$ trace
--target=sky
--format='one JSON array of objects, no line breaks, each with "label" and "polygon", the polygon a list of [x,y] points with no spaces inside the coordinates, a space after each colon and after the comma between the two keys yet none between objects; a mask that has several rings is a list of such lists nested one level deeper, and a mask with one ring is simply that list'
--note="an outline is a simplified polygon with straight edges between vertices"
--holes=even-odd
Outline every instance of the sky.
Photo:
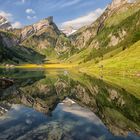
[{"label": "sky", "polygon": [[0,15],[4,16],[12,23],[13,27],[18,28],[28,25],[32,24],[42,19],[47,17],[52,16],[54,17],[54,21],[60,29],[61,28],[65,28],[71,26],[75,29],[77,29],[83,26],[90,24],[100,16],[106,7],[111,1],[112,0],[0,0]]}]

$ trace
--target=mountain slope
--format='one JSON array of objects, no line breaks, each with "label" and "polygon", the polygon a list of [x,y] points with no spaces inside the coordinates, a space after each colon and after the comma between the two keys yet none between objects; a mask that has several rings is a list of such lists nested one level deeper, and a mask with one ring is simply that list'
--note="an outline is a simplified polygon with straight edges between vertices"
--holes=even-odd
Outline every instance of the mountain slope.
[{"label": "mountain slope", "polygon": [[111,73],[109,74],[116,73],[122,73],[128,75],[134,73],[132,74],[140,75],[140,60],[139,62],[140,58],[140,41],[137,42],[133,45],[120,53],[109,59],[104,60],[98,63],[98,65],[94,66],[90,64],[94,63],[92,61],[86,64],[87,67],[89,71],[97,71],[103,73],[101,72],[106,73]]},{"label": "mountain slope", "polygon": [[[140,40],[140,1],[138,0],[130,3],[128,0],[113,0],[111,4],[107,6],[103,14],[94,22],[90,26],[83,27],[69,37],[69,38],[59,30],[53,20],[53,17],[49,17],[42,20],[32,25],[30,25],[20,29],[10,29],[11,26],[9,22],[3,18],[0,23],[2,31],[0,33],[0,39],[1,47],[0,55],[1,63],[13,63],[11,62],[20,63],[26,62],[33,63],[39,63],[51,61],[51,63],[62,62],[68,63],[73,63],[80,64],[81,67],[85,67],[90,68],[90,64],[96,68],[96,66],[100,66],[100,62],[105,62],[107,59],[106,65],[110,66],[112,64],[108,63],[118,54],[122,52],[127,54],[127,51],[123,51],[129,48],[133,48],[133,44]],[[124,63],[122,59],[120,59],[120,63]],[[130,62],[131,64],[131,60],[129,58]],[[138,62],[134,62],[134,64]]]},{"label": "mountain slope", "polygon": [[32,25],[30,25],[20,29],[13,29],[9,22],[4,18],[3,17],[0,23],[1,23],[0,29],[2,30],[0,33],[1,41],[0,39],[1,47],[0,45],[1,50],[0,54],[1,56],[1,63],[24,63],[22,62],[31,63],[39,63],[46,62],[43,60],[55,60],[55,63],[58,56],[63,55],[63,53],[69,51],[69,46],[70,48],[71,44],[69,40],[66,36],[66,35],[61,32],[53,21],[53,17],[48,17]]},{"label": "mountain slope", "polygon": [[10,23],[11,22],[7,22],[9,21],[5,18],[6,17],[0,16],[0,29],[5,29],[3,30],[7,29],[11,29],[12,27]]},{"label": "mountain slope", "polygon": [[[140,24],[139,20],[140,16],[140,5],[139,1],[138,3],[123,3],[119,5],[121,6],[110,8],[110,5],[101,16],[93,24],[88,27],[84,27],[70,37],[74,43],[75,47],[79,46],[82,39],[82,46],[79,52],[74,54],[74,55],[67,59],[67,63],[68,62],[84,63],[94,59],[94,64],[99,62],[100,61],[111,57],[124,50],[128,47],[129,47],[139,40],[140,40],[140,33],[139,35],[140,28]],[[85,36],[86,40],[83,40]]]},{"label": "mountain slope", "polygon": [[19,30],[15,30],[14,33],[15,33],[19,36],[20,40],[20,44],[21,44],[30,48],[31,48],[36,51],[42,54],[47,56],[48,59],[52,59],[57,58],[57,56],[64,52],[68,50],[70,46],[70,42],[65,35],[61,32],[53,21],[53,17],[48,17],[48,18],[41,20],[33,25],[27,26]]},{"label": "mountain slope", "polygon": [[[80,49],[88,47],[90,44],[94,39],[100,32],[105,26],[106,28],[106,21],[107,23],[109,19],[110,20],[112,21],[112,17],[114,17],[118,22],[123,20],[139,9],[139,6],[135,4],[136,5],[132,6],[133,4],[128,3],[127,0],[113,0],[111,4],[107,7],[102,15],[94,22],[91,25],[83,27],[80,29],[75,33],[70,36],[70,38],[75,46],[79,48]],[[118,14],[122,18],[118,17],[121,19],[116,18]],[[110,27],[111,24],[112,23],[108,23]],[[129,11],[130,9],[130,13]]]},{"label": "mountain slope", "polygon": [[18,43],[18,39],[14,34],[4,31],[0,31],[0,63],[3,64],[11,64],[28,63],[41,63],[44,58],[45,57],[36,52],[31,49],[27,48],[23,46],[19,46]]}]

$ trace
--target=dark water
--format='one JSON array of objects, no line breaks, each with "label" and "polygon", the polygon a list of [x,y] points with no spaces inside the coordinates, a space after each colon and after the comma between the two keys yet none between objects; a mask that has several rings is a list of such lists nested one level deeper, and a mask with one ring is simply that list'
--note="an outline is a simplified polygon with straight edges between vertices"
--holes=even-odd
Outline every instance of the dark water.
[{"label": "dark water", "polygon": [[0,69],[0,77],[4,77],[9,79],[14,82],[12,83],[4,85],[0,84],[0,140],[140,140],[140,79],[136,78],[114,77],[105,77],[105,80],[91,77],[85,74],[79,73],[75,71],[61,70],[45,70],[47,71],[39,70],[4,70]]}]

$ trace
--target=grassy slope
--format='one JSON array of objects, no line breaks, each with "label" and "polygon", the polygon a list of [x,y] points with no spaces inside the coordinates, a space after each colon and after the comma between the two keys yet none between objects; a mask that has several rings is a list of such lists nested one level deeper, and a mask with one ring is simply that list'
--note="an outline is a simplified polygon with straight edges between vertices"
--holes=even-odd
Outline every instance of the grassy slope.
[{"label": "grassy slope", "polygon": [[122,73],[126,75],[129,74],[139,74],[140,72],[140,60],[139,62],[140,58],[140,41],[139,41],[133,45],[129,48],[121,52],[113,57],[112,58],[101,61],[96,65],[93,65],[93,62],[91,61],[84,65],[85,66],[86,66],[83,70],[88,68],[88,71],[97,72],[112,74],[113,73]]},{"label": "grassy slope", "polygon": [[125,19],[129,17],[130,16],[131,16],[136,12],[139,10],[139,5],[132,6],[128,5],[127,5],[125,9],[120,9],[120,11],[116,13],[116,14],[111,16],[106,22],[106,26],[109,27],[117,25]]},{"label": "grassy slope", "polygon": [[[114,86],[115,87],[122,89],[124,89],[128,92],[135,96],[136,97],[140,99],[140,79],[136,77],[132,76],[128,76],[116,75],[112,74],[114,75],[104,75],[102,78],[103,81]],[[92,71],[85,71],[85,73],[93,77],[93,78],[97,77],[95,78],[99,79],[102,77],[100,75],[95,73]],[[88,85],[89,84],[86,80],[82,79],[80,82],[84,84],[84,83]],[[78,77],[77,75],[77,80],[81,79],[81,76]],[[74,77],[76,76],[71,76]]]},{"label": "grassy slope", "polygon": [[77,53],[72,56],[65,61],[67,63],[72,63],[70,62],[74,63],[73,62],[77,64],[83,62],[84,60],[90,52],[91,52],[92,48],[88,48],[84,50],[79,53]]},{"label": "grassy slope", "polygon": [[[93,58],[95,63],[96,63],[104,58],[105,59],[111,57],[120,52],[125,48],[129,47],[130,46],[134,43],[140,39],[140,35],[139,32],[140,28],[139,23],[140,11],[140,6],[138,5],[130,5],[128,4],[121,8],[110,17],[106,20],[104,28],[103,28],[95,38],[91,38],[87,44],[89,45],[90,46],[85,46],[87,47],[79,53],[73,55],[65,62],[83,63],[92,60]],[[115,46],[109,47],[110,39],[110,37],[109,37],[111,34],[117,37],[119,37],[122,31],[126,31],[127,33],[127,34],[123,40],[117,45]],[[99,43],[100,49],[98,50],[91,48],[95,46],[91,46],[90,45],[90,44],[95,41],[96,39]]]},{"label": "grassy slope", "polygon": [[128,76],[122,77],[124,76],[117,76],[119,75],[115,76],[114,75],[112,76],[105,76],[104,79],[106,81],[113,84],[114,82],[114,84],[123,88],[136,97],[140,99],[140,91],[139,93],[140,89],[140,79],[138,78]]},{"label": "grassy slope", "polygon": [[[125,72],[122,74],[129,74],[140,73],[140,60],[139,62],[140,56],[140,48],[139,46],[140,42],[136,42],[140,40],[140,30],[139,26],[140,22],[139,21],[140,13],[140,9],[139,5],[127,5],[121,9],[110,17],[109,17],[105,23],[105,26],[95,38],[96,39],[100,42],[100,49],[98,50],[95,49],[90,46],[78,53],[70,57],[66,62],[77,63],[79,63],[82,68],[82,70],[98,72],[115,73],[120,73]],[[126,35],[122,41],[117,45],[113,47],[108,47],[108,45],[110,41],[110,39],[108,38],[110,34],[114,35],[118,38],[121,30],[122,32],[122,30],[126,31]],[[98,67],[102,66],[103,65],[103,70]]]}]

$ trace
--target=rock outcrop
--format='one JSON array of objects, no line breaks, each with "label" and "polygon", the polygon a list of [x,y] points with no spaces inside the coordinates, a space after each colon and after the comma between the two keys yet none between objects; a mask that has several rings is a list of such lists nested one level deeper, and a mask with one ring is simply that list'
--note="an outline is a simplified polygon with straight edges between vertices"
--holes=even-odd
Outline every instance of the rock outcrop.
[{"label": "rock outcrop", "polygon": [[[123,5],[129,2],[127,1],[129,0],[113,0],[111,4],[109,4],[107,8],[105,10],[103,14],[94,22],[91,25],[83,27],[76,32],[70,36],[71,41],[74,46],[78,46],[79,51],[80,50],[87,47],[91,42],[104,26],[106,20],[114,13],[116,8],[118,8]],[[96,44],[98,42],[94,41],[95,42],[96,42],[95,44],[92,44],[92,46],[96,46]]]},{"label": "rock outcrop", "polygon": [[4,78],[0,78],[0,88],[5,89],[10,86],[13,85],[14,81],[9,79]]},{"label": "rock outcrop", "polygon": [[0,103],[0,116],[2,116],[8,112],[11,108],[11,104],[3,102],[4,103]]},{"label": "rock outcrop", "polygon": [[[47,55],[43,52],[48,52],[50,49],[54,51],[52,53],[59,55],[60,55],[60,53],[66,52],[70,46],[70,42],[64,33],[61,32],[56,25],[53,20],[53,17],[48,17],[32,25],[24,27],[23,29],[14,32],[18,32],[18,35],[20,39],[20,44],[24,45],[25,46],[29,47],[42,54],[43,54]],[[49,55],[48,56],[47,56],[49,60]],[[48,54],[50,54],[51,55],[49,52]]]},{"label": "rock outcrop", "polygon": [[11,29],[12,28],[12,24],[11,26],[10,22],[8,22],[8,21],[5,17],[1,16],[0,17],[0,29],[7,30],[7,29]]},{"label": "rock outcrop", "polygon": [[57,27],[53,21],[53,17],[50,17],[46,18],[42,20],[41,20],[38,22],[32,25],[28,26],[25,26],[22,30],[21,28],[21,33],[20,40],[21,42],[28,38],[30,36],[34,34],[36,34],[40,32],[44,32],[42,31],[44,30],[51,27],[56,33],[57,34],[59,35],[60,33],[59,29]]},{"label": "rock outcrop", "polygon": [[[8,50],[8,56],[7,53],[4,53],[3,48],[5,49],[9,48],[10,49],[14,49],[15,46],[22,46],[19,51],[24,50],[24,52],[28,53],[28,51],[31,52],[30,50],[31,50],[40,54],[40,55],[42,59],[42,55],[47,55],[47,59],[51,59],[49,57],[49,55],[53,55],[48,51],[52,50],[51,53],[55,54],[55,58],[56,57],[62,53],[64,53],[70,49],[68,49],[71,45],[71,44],[69,40],[64,33],[61,32],[56,25],[53,20],[53,18],[51,15],[50,17],[40,20],[40,21],[28,26],[26,26],[20,29],[13,29],[11,25],[6,19],[7,18],[0,17],[0,29],[3,30],[5,30],[0,32],[0,43],[2,44],[0,50],[0,52],[3,52],[0,55],[0,61],[7,59],[8,58],[3,59],[3,56],[3,55],[7,54],[4,57],[8,57],[9,54],[11,59],[13,54],[10,54],[10,51]],[[14,54],[19,52],[15,51]],[[22,55],[23,53],[19,54]],[[18,55],[15,56],[18,57]]]},{"label": "rock outcrop", "polygon": [[14,47],[12,46],[17,46],[19,42],[18,39],[19,38],[17,38],[12,34],[10,33],[0,32],[0,40],[4,46],[8,47],[9,48]]},{"label": "rock outcrop", "polygon": [[129,2],[127,1],[129,0],[113,0],[112,3],[107,7],[112,10],[121,6]]}]

